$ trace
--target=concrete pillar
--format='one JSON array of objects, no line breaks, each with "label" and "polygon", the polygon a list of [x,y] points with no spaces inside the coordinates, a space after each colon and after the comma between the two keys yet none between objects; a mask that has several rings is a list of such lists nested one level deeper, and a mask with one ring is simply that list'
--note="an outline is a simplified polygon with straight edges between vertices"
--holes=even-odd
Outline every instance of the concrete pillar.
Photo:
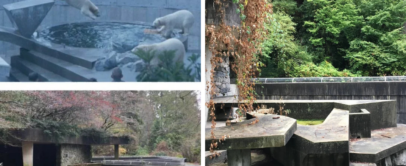
[{"label": "concrete pillar", "polygon": [[33,155],[34,155],[33,153],[34,147],[32,142],[22,142],[23,160],[23,165],[26,166],[33,166]]},{"label": "concrete pillar", "polygon": [[114,157],[115,159],[119,159],[119,145],[117,144],[115,145],[114,146]]},{"label": "concrete pillar", "polygon": [[227,150],[227,158],[228,166],[251,166],[251,150],[249,149],[245,149],[243,150]]}]

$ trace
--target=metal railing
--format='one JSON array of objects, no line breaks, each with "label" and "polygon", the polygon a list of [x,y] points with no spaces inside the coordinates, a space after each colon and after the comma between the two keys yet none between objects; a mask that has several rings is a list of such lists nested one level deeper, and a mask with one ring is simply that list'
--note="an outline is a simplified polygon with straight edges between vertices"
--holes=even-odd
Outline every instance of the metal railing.
[{"label": "metal railing", "polygon": [[289,78],[258,78],[254,80],[260,83],[303,83],[307,82],[318,83],[316,82],[324,83],[328,82],[335,83],[339,83],[360,82],[406,82],[406,76],[384,76],[380,77],[379,76],[375,77],[309,77]]}]

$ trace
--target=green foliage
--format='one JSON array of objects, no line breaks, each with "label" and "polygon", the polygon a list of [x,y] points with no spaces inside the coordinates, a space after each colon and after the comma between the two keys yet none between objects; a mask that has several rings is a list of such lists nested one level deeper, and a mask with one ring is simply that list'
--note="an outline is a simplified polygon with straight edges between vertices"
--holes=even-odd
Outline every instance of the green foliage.
[{"label": "green foliage", "polygon": [[314,63],[310,63],[304,64],[295,68],[295,70],[291,76],[294,77],[354,77],[358,76],[356,74],[352,74],[351,72],[347,70],[339,71],[330,63],[326,61],[325,61],[316,66]]},{"label": "green foliage", "polygon": [[291,15],[295,14],[295,13],[297,9],[297,4],[296,0],[268,0],[268,2],[272,2],[273,7],[273,11],[274,13],[278,13],[282,12]]},{"label": "green foliage", "polygon": [[[406,21],[406,1],[398,0],[376,0],[372,1],[364,0],[306,0],[298,7],[295,6],[296,2],[292,0],[285,1],[279,0],[273,0],[274,14],[270,15],[270,19],[265,26],[270,33],[262,46],[263,53],[260,66],[267,66],[261,69],[261,77],[297,77],[314,76],[318,77],[325,76],[361,76],[406,75],[406,36],[403,29]],[[344,69],[350,69],[350,72]],[[331,64],[324,62],[329,61]]]},{"label": "green foliage", "polygon": [[356,26],[360,21],[362,17],[358,13],[359,10],[354,3],[350,0],[312,0],[306,2],[300,7],[305,16],[303,20],[303,26],[308,32],[304,38],[309,40],[311,48],[319,60],[335,60],[337,56],[343,56],[337,53],[337,48],[342,48],[343,42],[348,42],[339,36],[346,35],[345,32],[352,32]]},{"label": "green foliage", "polygon": [[147,147],[143,146],[141,147],[140,147],[136,150],[136,154],[134,155],[144,156],[145,155],[149,155],[149,152]]},{"label": "green foliage", "polygon": [[[137,77],[137,81],[144,82],[194,82],[196,78],[199,82],[201,78],[200,73],[200,63],[196,60],[198,60],[200,56],[196,54],[191,55],[187,60],[191,63],[185,68],[183,63],[177,63],[179,62],[174,63],[174,59],[176,51],[175,50],[171,51],[163,51],[165,52],[157,56],[155,51],[150,50],[146,51],[139,49],[135,54],[139,57],[146,62],[146,66],[142,69],[140,73]],[[159,67],[149,65],[151,61],[156,55],[161,61],[162,62]]]},{"label": "green foliage", "polygon": [[374,1],[358,1],[358,5],[360,9],[360,14],[364,17],[360,34],[355,39],[350,42],[350,48],[346,51],[347,55],[345,56],[350,62],[351,70],[359,72],[363,75],[402,75],[406,74],[406,36],[403,32],[403,26],[406,21],[406,1],[398,0],[389,1],[385,0],[376,0]]},{"label": "green foliage", "polygon": [[261,69],[261,77],[271,77],[286,76],[290,76],[294,70],[294,68],[306,62],[311,62],[311,55],[307,53],[304,48],[299,45],[294,39],[295,28],[296,24],[292,20],[290,16],[282,12],[278,12],[269,16],[270,20],[267,21],[266,25],[266,29],[269,33],[266,39],[262,44],[263,57],[261,61],[267,66]]},{"label": "green foliage", "polygon": [[67,137],[76,137],[80,135],[81,134],[81,130],[76,126],[61,122],[52,121],[44,120],[38,120],[34,119],[33,121],[32,119],[32,125],[28,128],[35,128],[42,129],[45,134],[49,136],[48,137],[56,141],[59,141]]}]

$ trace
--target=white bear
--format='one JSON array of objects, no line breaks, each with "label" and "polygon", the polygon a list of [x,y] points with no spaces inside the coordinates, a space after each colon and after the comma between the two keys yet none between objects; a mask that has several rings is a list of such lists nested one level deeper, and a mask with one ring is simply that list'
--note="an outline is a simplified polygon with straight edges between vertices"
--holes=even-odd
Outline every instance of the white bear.
[{"label": "white bear", "polygon": [[158,43],[147,45],[139,45],[132,49],[132,52],[135,53],[139,50],[148,51],[155,51],[154,58],[150,61],[150,65],[155,67],[161,64],[162,63],[158,57],[158,55],[160,55],[165,51],[176,51],[175,54],[173,64],[177,63],[175,62],[183,63],[183,61],[185,54],[185,48],[183,44],[180,40],[175,38],[171,38],[160,43]]},{"label": "white bear", "polygon": [[194,17],[192,13],[190,11],[186,10],[182,10],[175,12],[159,18],[156,18],[154,22],[153,21],[153,26],[156,28],[161,28],[157,31],[162,34],[164,37],[169,38],[171,34],[173,29],[180,29],[182,30],[182,34],[186,36],[189,35],[190,29],[193,26],[194,22]]},{"label": "white bear", "polygon": [[63,0],[65,1],[71,6],[76,8],[80,10],[82,14],[88,17],[89,17],[94,20],[101,15],[99,15],[99,10],[97,6],[89,0]]}]

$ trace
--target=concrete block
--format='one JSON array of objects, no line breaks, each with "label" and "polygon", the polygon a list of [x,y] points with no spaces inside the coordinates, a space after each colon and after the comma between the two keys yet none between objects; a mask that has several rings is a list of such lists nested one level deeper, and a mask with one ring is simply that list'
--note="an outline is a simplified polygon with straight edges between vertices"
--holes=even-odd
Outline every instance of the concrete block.
[{"label": "concrete block", "polygon": [[352,112],[349,114],[350,132],[350,137],[353,138],[371,138],[371,126],[370,113],[365,109],[361,109],[360,112]]},{"label": "concrete block", "polygon": [[8,77],[11,69],[10,65],[2,58],[0,56],[0,77]]},{"label": "concrete block", "polygon": [[52,7],[54,3],[54,0],[24,0],[26,1],[15,2],[17,3],[8,4],[3,6],[7,14],[12,22],[14,22],[17,27],[20,34],[26,37],[30,37],[33,33],[38,27],[48,13]]}]

